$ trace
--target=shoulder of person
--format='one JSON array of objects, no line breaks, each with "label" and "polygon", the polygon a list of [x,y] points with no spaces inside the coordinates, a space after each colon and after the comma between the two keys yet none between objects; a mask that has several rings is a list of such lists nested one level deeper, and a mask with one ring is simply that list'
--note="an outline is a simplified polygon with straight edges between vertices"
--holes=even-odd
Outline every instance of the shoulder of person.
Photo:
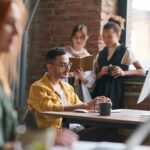
[{"label": "shoulder of person", "polygon": [[31,89],[36,88],[42,87],[41,88],[44,86],[44,82],[40,81],[42,80],[38,80],[32,83],[30,88],[33,88]]},{"label": "shoulder of person", "polygon": [[128,53],[130,55],[135,55],[135,52],[134,54],[133,49],[132,51],[130,47],[126,47],[126,53]]},{"label": "shoulder of person", "polygon": [[45,74],[41,79],[34,81],[31,85],[31,87],[41,87],[45,85],[46,79]]},{"label": "shoulder of person", "polygon": [[127,50],[129,48],[123,43],[122,43],[117,47],[121,49]]},{"label": "shoulder of person", "polygon": [[71,45],[67,45],[63,47],[64,49],[67,53],[68,57],[73,57],[73,52],[74,50]]},{"label": "shoulder of person", "polygon": [[72,46],[70,45],[65,45],[63,48],[67,51],[69,52],[73,50]]},{"label": "shoulder of person", "polygon": [[133,61],[131,62],[136,62],[137,61],[137,57],[135,52],[133,50],[132,51],[130,47],[126,47],[125,57],[126,55],[126,57],[131,59]]},{"label": "shoulder of person", "polygon": [[97,55],[99,56],[100,55],[104,53],[108,50],[108,47],[104,47],[101,51],[99,51]]},{"label": "shoulder of person", "polygon": [[83,48],[83,50],[86,56],[87,54],[87,56],[90,55],[91,55],[86,48]]}]

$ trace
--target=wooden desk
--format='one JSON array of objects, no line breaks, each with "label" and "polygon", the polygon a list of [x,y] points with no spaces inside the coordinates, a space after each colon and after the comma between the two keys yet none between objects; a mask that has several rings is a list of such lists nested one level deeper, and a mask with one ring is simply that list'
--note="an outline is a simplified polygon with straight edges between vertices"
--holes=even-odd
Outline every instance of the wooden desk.
[{"label": "wooden desk", "polygon": [[61,117],[65,119],[67,123],[79,123],[88,126],[92,126],[107,127],[124,128],[134,128],[138,126],[140,124],[150,119],[150,111],[134,110],[126,109],[122,109],[122,112],[111,113],[111,116],[101,116],[97,113],[86,113],[68,112],[49,112],[51,111],[44,112],[40,112],[44,115],[51,116]]}]

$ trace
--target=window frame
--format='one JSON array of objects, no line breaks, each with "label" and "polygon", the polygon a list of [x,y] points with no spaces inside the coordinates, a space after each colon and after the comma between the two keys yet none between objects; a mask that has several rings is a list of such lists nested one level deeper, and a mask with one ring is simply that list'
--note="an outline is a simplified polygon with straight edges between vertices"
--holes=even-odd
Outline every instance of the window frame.
[{"label": "window frame", "polygon": [[126,45],[126,36],[127,22],[128,18],[126,17],[128,16],[127,13],[128,3],[129,1],[128,0],[122,1],[118,0],[118,15],[124,18],[125,20],[125,28],[123,33],[122,31],[122,39],[120,41],[121,43],[125,43]]},{"label": "window frame", "polygon": [[[128,11],[130,0],[128,0],[122,1],[118,0],[118,15],[124,18],[125,20],[125,28],[123,33],[122,31],[122,37],[120,41],[121,43],[125,43],[126,47],[127,45],[127,41],[126,37],[127,33],[127,29],[128,15]],[[132,81],[136,81],[143,82],[146,76],[146,75],[141,76],[139,75],[140,76],[135,76],[127,77],[126,76],[125,81],[129,81],[127,80]]]}]

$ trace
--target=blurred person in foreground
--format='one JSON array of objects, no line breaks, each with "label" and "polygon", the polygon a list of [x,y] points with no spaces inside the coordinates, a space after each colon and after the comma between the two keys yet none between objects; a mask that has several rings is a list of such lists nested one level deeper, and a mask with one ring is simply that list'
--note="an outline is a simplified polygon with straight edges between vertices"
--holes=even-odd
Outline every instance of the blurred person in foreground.
[{"label": "blurred person in foreground", "polygon": [[[15,111],[12,106],[12,96],[13,94],[10,87],[11,84],[16,81],[17,77],[17,64],[21,46],[23,32],[27,18],[27,12],[25,7],[22,1],[20,0],[0,0],[0,149],[13,149],[14,143],[16,137],[17,119],[17,115]],[[67,130],[62,130],[64,131],[57,131],[56,133],[55,144],[68,146],[72,144],[73,142],[77,140],[77,136],[73,133],[72,132]]]},{"label": "blurred person in foreground", "polygon": [[[25,24],[25,19],[27,15],[26,12],[24,5],[18,0],[0,0],[0,149],[6,149],[11,148],[13,147],[13,143],[15,140],[16,135],[17,119],[17,115],[15,111],[13,109],[12,104],[11,102],[13,93],[12,92],[10,86],[13,82],[15,82],[17,74],[17,60],[19,53],[19,49],[20,49],[23,31]],[[23,16],[25,17],[20,17]]]}]

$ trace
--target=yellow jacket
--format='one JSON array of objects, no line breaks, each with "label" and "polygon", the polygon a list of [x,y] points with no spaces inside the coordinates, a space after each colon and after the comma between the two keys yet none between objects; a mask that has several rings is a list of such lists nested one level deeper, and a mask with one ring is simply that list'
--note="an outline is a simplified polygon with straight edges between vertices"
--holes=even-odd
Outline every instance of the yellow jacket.
[{"label": "yellow jacket", "polygon": [[[27,103],[29,108],[29,109],[34,108],[36,115],[37,123],[39,128],[46,128],[51,127],[60,129],[62,126],[62,118],[46,116],[41,115],[40,112],[45,111],[64,111],[64,107],[61,102],[59,93],[57,93],[54,89],[51,82],[47,76],[47,73],[45,73],[43,77],[39,80],[35,82],[31,85]],[[79,99],[77,95],[75,93],[72,86],[67,83],[63,81],[59,81],[60,85],[62,88],[66,97],[66,100],[69,105],[72,105],[82,103]]]}]

